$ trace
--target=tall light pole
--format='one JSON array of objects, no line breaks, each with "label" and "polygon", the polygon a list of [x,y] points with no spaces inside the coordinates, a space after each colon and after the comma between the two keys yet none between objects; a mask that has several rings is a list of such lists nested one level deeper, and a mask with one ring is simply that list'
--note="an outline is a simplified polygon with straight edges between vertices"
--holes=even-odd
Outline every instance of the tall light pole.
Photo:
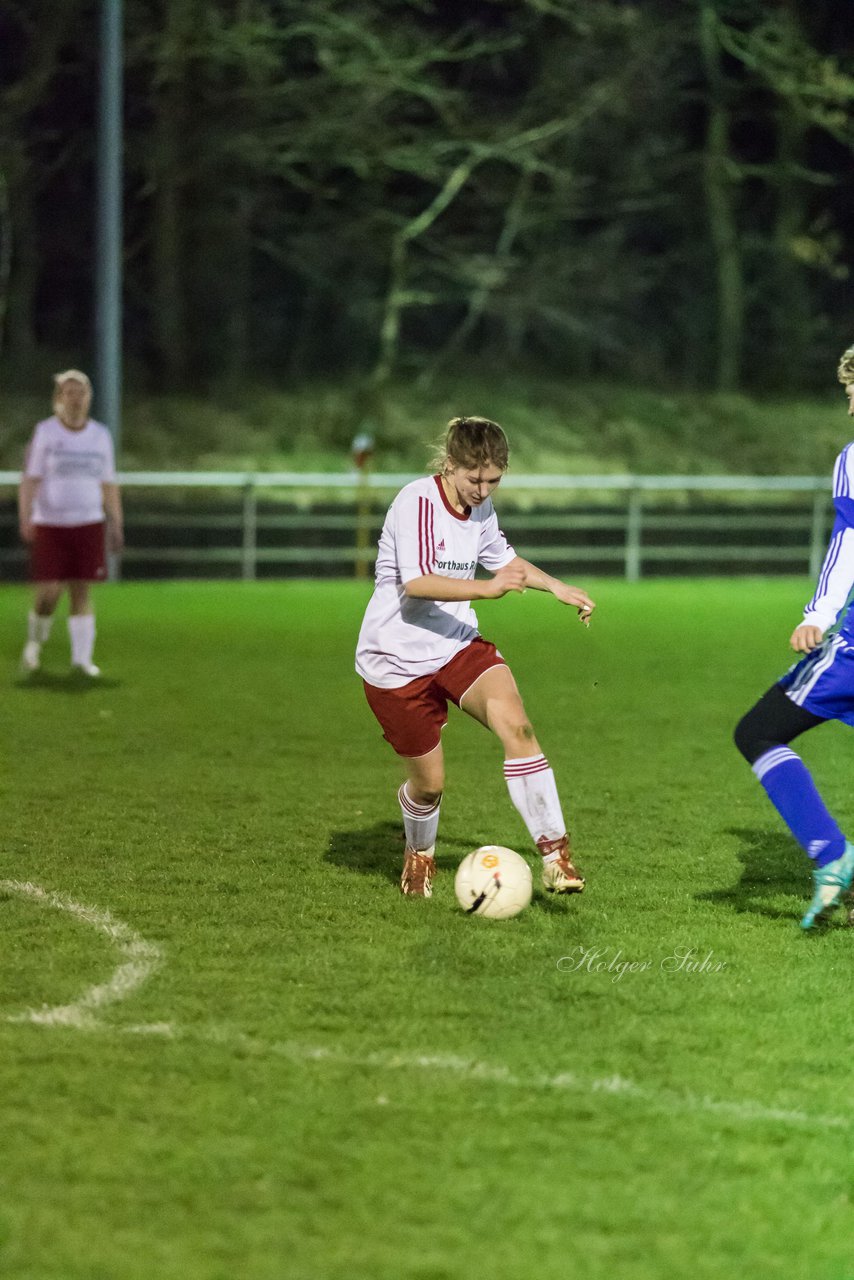
[{"label": "tall light pole", "polygon": [[122,204],[123,94],[123,0],[101,0],[100,37],[100,67],[97,163],[96,350],[95,390],[97,414],[112,430],[116,457],[120,454],[121,438],[122,353],[122,251],[123,229]]}]

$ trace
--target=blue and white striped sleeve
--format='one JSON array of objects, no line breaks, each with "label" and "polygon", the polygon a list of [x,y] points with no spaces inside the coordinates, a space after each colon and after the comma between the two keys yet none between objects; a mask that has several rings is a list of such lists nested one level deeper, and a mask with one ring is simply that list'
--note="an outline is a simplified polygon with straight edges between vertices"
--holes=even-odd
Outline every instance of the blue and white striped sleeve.
[{"label": "blue and white striped sleeve", "polygon": [[828,548],[813,596],[804,609],[803,625],[814,625],[825,631],[834,624],[847,602],[854,582],[854,443],[849,443],[836,459],[833,480],[833,499],[836,516]]}]

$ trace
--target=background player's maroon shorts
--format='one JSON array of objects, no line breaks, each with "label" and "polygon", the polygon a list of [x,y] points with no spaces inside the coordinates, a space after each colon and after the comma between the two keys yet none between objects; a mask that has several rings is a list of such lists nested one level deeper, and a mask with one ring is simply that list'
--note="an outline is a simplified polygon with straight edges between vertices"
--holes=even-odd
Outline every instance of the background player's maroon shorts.
[{"label": "background player's maroon shorts", "polygon": [[106,576],[105,539],[105,521],[79,526],[36,525],[31,546],[30,577],[34,582],[75,580],[84,581],[103,580]]},{"label": "background player's maroon shorts", "polygon": [[507,664],[493,644],[477,637],[440,670],[396,688],[379,688],[363,681],[368,702],[383,729],[383,735],[400,756],[417,757],[427,754],[438,745],[442,729],[447,721],[447,705],[449,700],[459,707],[461,699],[479,676],[492,667]]}]

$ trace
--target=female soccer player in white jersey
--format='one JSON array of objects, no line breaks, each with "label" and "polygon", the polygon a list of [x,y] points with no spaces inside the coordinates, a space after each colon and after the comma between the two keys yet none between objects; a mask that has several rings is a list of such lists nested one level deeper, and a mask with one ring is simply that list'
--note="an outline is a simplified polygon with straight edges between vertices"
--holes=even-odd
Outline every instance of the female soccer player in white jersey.
[{"label": "female soccer player in white jersey", "polygon": [[19,490],[19,520],[21,537],[30,547],[30,574],[35,586],[35,601],[28,620],[28,635],[21,659],[22,669],[30,673],[39,670],[42,646],[48,639],[56,606],[66,585],[69,593],[68,625],[72,667],[93,678],[101,674],[93,660],[95,620],[90,600],[90,583],[106,577],[105,522],[110,551],[119,552],[123,544],[121,499],[115,473],[112,439],[106,427],[89,418],[92,390],[88,375],[72,368],[54,376],[54,416],[38,423],[27,451],[24,471]]},{"label": "female soccer player in white jersey", "polygon": [[[585,882],[574,866],[553,772],[540,746],[509,668],[494,645],[481,638],[471,601],[493,599],[529,588],[550,592],[561,602],[575,608],[586,625],[595,606],[584,591],[555,579],[517,555],[500,530],[490,497],[508,466],[508,443],[500,426],[479,416],[452,419],[433,475],[403,487],[388,511],[379,543],[375,588],[364,617],[357,648],[356,669],[363,679],[367,699],[389,743],[403,759],[408,777],[398,791],[406,842],[400,889],[406,895],[430,897],[436,868],[434,853],[445,776],[440,736],[450,700],[497,735],[505,749],[504,774],[511,798],[543,858],[543,881],[548,892],[580,893]],[[474,580],[478,564],[493,575],[487,580]]]},{"label": "female soccer player in white jersey", "polygon": [[[837,457],[832,481],[836,517],[828,549],[814,593],[790,639],[793,650],[806,655],[763,695],[736,727],[735,740],[776,809],[813,862],[814,894],[800,924],[804,930],[831,916],[854,879],[854,849],[825,806],[804,763],[787,745],[802,732],[834,719],[854,726],[854,601],[849,600],[854,584],[854,443],[849,443]],[[854,346],[843,354],[837,371],[848,401],[848,413],[854,417]]]}]

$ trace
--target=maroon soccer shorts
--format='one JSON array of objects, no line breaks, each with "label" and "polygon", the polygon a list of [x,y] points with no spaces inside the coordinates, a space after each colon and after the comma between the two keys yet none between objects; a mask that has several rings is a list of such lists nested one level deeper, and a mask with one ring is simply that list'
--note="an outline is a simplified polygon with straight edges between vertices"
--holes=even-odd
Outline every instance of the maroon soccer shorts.
[{"label": "maroon soccer shorts", "polygon": [[105,522],[100,522],[78,526],[35,525],[31,547],[30,576],[33,582],[58,581],[102,581],[106,576],[105,537]]},{"label": "maroon soccer shorts", "polygon": [[367,700],[383,730],[383,736],[400,756],[412,758],[426,755],[439,744],[441,731],[447,721],[447,709],[449,700],[459,707],[462,698],[480,676],[493,667],[507,664],[493,644],[478,637],[469,644],[448,663],[435,673],[415,679],[398,688],[379,688],[363,681]]}]

